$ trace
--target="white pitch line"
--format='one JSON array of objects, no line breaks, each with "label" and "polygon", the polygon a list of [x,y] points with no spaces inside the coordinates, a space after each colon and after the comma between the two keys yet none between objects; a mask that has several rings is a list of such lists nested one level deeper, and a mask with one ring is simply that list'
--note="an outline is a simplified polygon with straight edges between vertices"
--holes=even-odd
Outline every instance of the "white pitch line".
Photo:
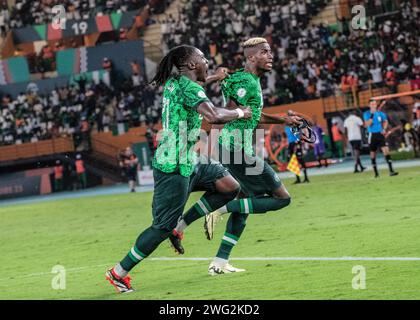
[{"label": "white pitch line", "polygon": [[[230,258],[230,260],[251,261],[420,261],[420,257],[239,257],[235,258]],[[158,257],[156,258],[150,258],[147,260],[156,261],[208,261],[214,258],[196,257],[191,258],[165,257]]]},{"label": "white pitch line", "polygon": [[[243,261],[401,261],[420,261],[420,257],[355,257],[345,256],[343,257],[242,257],[230,258],[230,260]],[[155,257],[153,258],[149,258],[145,261],[210,261],[214,258],[202,257],[187,257],[183,258],[179,257]],[[109,267],[113,265],[113,263],[109,263],[107,264],[103,264],[91,266],[87,266],[72,268],[67,268],[65,272],[80,272],[82,271],[96,268]],[[22,279],[23,278],[30,278],[38,276],[52,275],[51,271],[49,272],[42,272],[23,275],[22,276],[16,275],[6,278],[0,279],[0,282],[7,280],[12,280],[16,278]]]}]

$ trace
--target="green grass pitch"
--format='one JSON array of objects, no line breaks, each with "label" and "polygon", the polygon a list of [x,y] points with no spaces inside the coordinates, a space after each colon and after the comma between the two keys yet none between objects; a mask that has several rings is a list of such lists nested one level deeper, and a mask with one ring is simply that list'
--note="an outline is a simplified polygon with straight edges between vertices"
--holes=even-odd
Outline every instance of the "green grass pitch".
[{"label": "green grass pitch", "polygon": [[[1,258],[0,299],[420,299],[420,261],[231,261],[235,265],[248,270],[244,273],[212,277],[207,274],[208,261],[173,261],[145,260],[131,272],[136,292],[119,296],[104,278],[105,270],[125,255],[140,232],[151,223],[151,193],[138,193],[45,202],[31,205],[15,205],[0,208],[0,250]],[[289,178],[284,182],[292,196],[292,204],[284,210],[249,217],[247,227],[233,253],[232,257],[420,257],[420,167],[399,170],[401,175],[390,178],[384,170],[380,179],[373,179],[372,173],[313,176],[310,184],[294,185]],[[219,223],[214,241],[205,240],[201,219],[187,229],[185,241],[186,253],[184,257],[211,257],[216,253],[227,219]],[[66,289],[54,290],[51,282],[56,275],[50,272],[55,264],[65,266]],[[352,267],[362,265],[366,272],[366,289],[352,289]],[[151,257],[177,257],[166,240]],[[198,199],[199,194],[192,194],[188,206]]]}]

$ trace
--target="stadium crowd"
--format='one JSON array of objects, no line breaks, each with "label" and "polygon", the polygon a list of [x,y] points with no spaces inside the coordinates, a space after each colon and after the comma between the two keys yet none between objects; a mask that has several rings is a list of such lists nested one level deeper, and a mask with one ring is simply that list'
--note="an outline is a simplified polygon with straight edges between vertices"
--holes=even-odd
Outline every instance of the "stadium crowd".
[{"label": "stadium crowd", "polygon": [[[403,1],[400,5],[401,13],[376,24],[369,18],[365,30],[352,30],[349,19],[340,18],[335,30],[324,25],[308,25],[309,20],[325,5],[325,1],[302,0],[292,1],[242,1],[238,0],[222,1],[195,0],[187,2],[182,8],[177,17],[169,16],[162,21],[162,31],[166,49],[182,43],[189,43],[198,47],[210,58],[210,66],[214,68],[223,65],[234,71],[242,66],[240,43],[249,36],[262,35],[268,39],[276,56],[274,70],[263,79],[262,84],[266,105],[282,104],[332,95],[344,95],[348,104],[352,103],[352,90],[358,90],[369,82],[374,86],[388,86],[392,93],[399,82],[411,80],[414,85],[418,85],[420,69],[420,34],[419,7],[413,7],[409,1]],[[221,103],[219,87],[215,84],[209,89],[217,104]]]},{"label": "stadium crowd", "polygon": [[94,15],[108,14],[114,12],[124,12],[137,9],[142,7],[148,2],[144,0],[60,0],[16,0],[16,4],[9,9],[6,1],[1,1],[0,14],[0,28],[3,36],[10,29],[23,27],[27,25],[31,25],[51,23],[52,9],[55,5],[63,5],[66,11],[66,19],[73,19],[77,20],[89,18]]},{"label": "stadium crowd", "polygon": [[[340,19],[335,28],[309,24],[310,19],[328,2],[320,0],[275,1],[271,0],[261,1],[253,0],[244,2],[237,0],[221,1],[192,0],[184,2],[178,17],[169,16],[160,22],[166,49],[182,43],[189,43],[198,47],[210,58],[210,67],[226,66],[232,71],[242,67],[240,43],[249,36],[262,35],[268,39],[275,55],[274,70],[262,79],[262,83],[265,105],[274,105],[334,95],[345,95],[347,103],[352,103],[352,90],[358,90],[369,82],[373,86],[388,86],[392,92],[399,82],[410,80],[413,89],[420,88],[420,31],[419,7],[414,7],[407,1],[402,1],[400,13],[376,24],[371,19],[367,20],[366,30],[354,31],[349,26],[350,20]],[[56,89],[46,96],[39,95],[35,92],[22,93],[14,100],[9,95],[2,98],[0,114],[0,145],[37,141],[59,135],[74,135],[79,142],[92,130],[102,131],[115,130],[122,132],[128,127],[153,124],[159,120],[160,110],[160,90],[147,86],[147,79],[143,79],[139,70],[132,63],[133,75],[131,79],[113,78],[112,83],[87,84],[82,78],[79,83]],[[112,10],[120,6],[124,10],[139,5],[142,1],[93,1],[65,1],[66,6],[70,5],[87,9],[86,14],[91,14],[95,2],[95,13],[107,9]],[[215,105],[223,105],[219,86],[216,82],[207,89]],[[43,66],[55,51],[61,49],[59,42],[57,48],[45,48],[42,52]],[[28,6],[26,0],[20,0],[21,5],[13,10],[23,10]],[[41,1],[44,6],[48,1]]]},{"label": "stadium crowd", "polygon": [[77,82],[65,87],[58,88],[47,95],[42,95],[34,91],[23,92],[14,99],[9,95],[3,96],[0,107],[0,145],[20,144],[27,142],[34,142],[59,136],[73,136],[77,147],[82,144],[82,148],[88,142],[90,131],[107,131],[114,130],[120,133],[130,127],[154,124],[158,122],[160,114],[160,99],[155,89],[147,85],[141,80],[130,79],[117,79],[122,82],[120,87],[111,82],[109,86],[103,82],[87,84],[85,79],[81,78]]}]

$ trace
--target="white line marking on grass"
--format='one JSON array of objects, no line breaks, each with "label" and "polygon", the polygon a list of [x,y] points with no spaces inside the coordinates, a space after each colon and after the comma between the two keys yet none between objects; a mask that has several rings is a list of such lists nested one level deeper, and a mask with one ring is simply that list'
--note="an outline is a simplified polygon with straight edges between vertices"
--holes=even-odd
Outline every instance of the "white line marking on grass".
[{"label": "white line marking on grass", "polygon": [[252,260],[261,261],[302,261],[420,261],[420,257],[263,257],[259,258],[232,258],[232,260],[245,260],[254,261]]},{"label": "white line marking on grass", "polygon": [[[10,280],[14,280],[15,278],[22,279],[26,278],[30,278],[38,276],[52,275],[52,274],[51,270],[50,272],[41,272],[23,275],[22,276],[16,275],[11,276],[8,278],[4,278],[0,279],[0,283],[1,281]],[[66,272],[79,272],[85,270],[86,270],[114,265],[111,263],[109,264],[103,264],[99,265],[87,266],[71,268],[65,268]]]},{"label": "white line marking on grass", "polygon": [[[355,257],[345,256],[343,257],[242,257],[230,258],[230,260],[243,261],[401,261],[420,261],[420,257]],[[214,258],[202,257],[187,257],[183,258],[179,257],[155,257],[153,258],[148,258],[144,261],[210,261]],[[72,268],[67,268],[65,272],[79,272],[96,268],[110,267],[114,264],[112,262],[107,264],[103,264],[91,266],[87,266]],[[51,275],[51,272],[40,272],[20,276],[16,275],[0,279],[0,282],[8,280],[13,280],[16,278],[20,279],[25,278],[30,278],[40,276]]]},{"label": "white line marking on grass", "polygon": [[[230,260],[253,261],[420,261],[420,257],[239,257],[235,258],[230,258]],[[212,258],[204,258],[199,257],[187,258],[158,257],[156,258],[150,258],[147,260],[156,261],[206,261],[214,259]]]}]

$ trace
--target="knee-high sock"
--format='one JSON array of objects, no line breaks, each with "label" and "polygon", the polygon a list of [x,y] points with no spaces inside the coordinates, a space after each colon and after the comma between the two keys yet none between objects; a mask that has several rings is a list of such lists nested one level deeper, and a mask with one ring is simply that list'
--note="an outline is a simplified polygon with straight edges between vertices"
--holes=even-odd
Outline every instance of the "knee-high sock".
[{"label": "knee-high sock", "polygon": [[304,173],[304,181],[309,181],[308,178],[307,174],[307,170],[305,166],[303,169]]},{"label": "knee-high sock", "polygon": [[360,152],[361,151],[357,151],[357,155],[356,159],[357,157],[356,161],[362,171],[363,166],[361,161]]},{"label": "knee-high sock", "polygon": [[247,214],[254,214],[265,213],[269,211],[275,211],[283,208],[289,205],[292,199],[288,198],[281,199],[270,196],[263,196],[261,197],[252,197],[234,200],[230,201],[226,206],[227,213],[228,212]]},{"label": "knee-high sock", "polygon": [[360,163],[360,159],[358,156],[356,159],[355,170],[358,170],[359,166],[361,170],[362,167],[361,162]]},{"label": "knee-high sock", "polygon": [[[306,165],[305,161],[304,161],[302,156],[300,156],[299,158],[298,156],[298,161],[302,168],[304,173],[304,181],[309,181],[307,176],[307,172]],[[298,179],[299,181],[301,180],[299,179]]]},{"label": "knee-high sock", "polygon": [[390,155],[386,155],[388,156],[385,156],[385,158],[387,162],[389,167],[389,171],[391,172],[395,171],[393,169],[391,156]]},{"label": "knee-high sock", "polygon": [[246,225],[246,220],[248,215],[238,213],[234,212],[236,213],[231,213],[226,226],[226,231],[222,239],[221,244],[217,253],[216,258],[220,260],[227,261],[230,255],[233,248],[237,243]]},{"label": "knee-high sock", "polygon": [[124,270],[128,272],[141,261],[153,252],[159,245],[163,241],[168,238],[170,232],[167,230],[158,229],[151,226],[142,232],[138,237],[134,245],[123,260],[121,260],[120,265]]},{"label": "knee-high sock", "polygon": [[175,229],[179,232],[183,232],[184,229],[193,222],[209,213],[214,211],[218,209],[236,197],[240,190],[241,189],[236,190],[231,192],[224,193],[214,192],[207,192],[186,212],[183,217],[178,223]]},{"label": "knee-high sock", "polygon": [[376,158],[371,158],[372,165],[375,173],[375,176],[378,176],[378,172],[376,162]]}]

